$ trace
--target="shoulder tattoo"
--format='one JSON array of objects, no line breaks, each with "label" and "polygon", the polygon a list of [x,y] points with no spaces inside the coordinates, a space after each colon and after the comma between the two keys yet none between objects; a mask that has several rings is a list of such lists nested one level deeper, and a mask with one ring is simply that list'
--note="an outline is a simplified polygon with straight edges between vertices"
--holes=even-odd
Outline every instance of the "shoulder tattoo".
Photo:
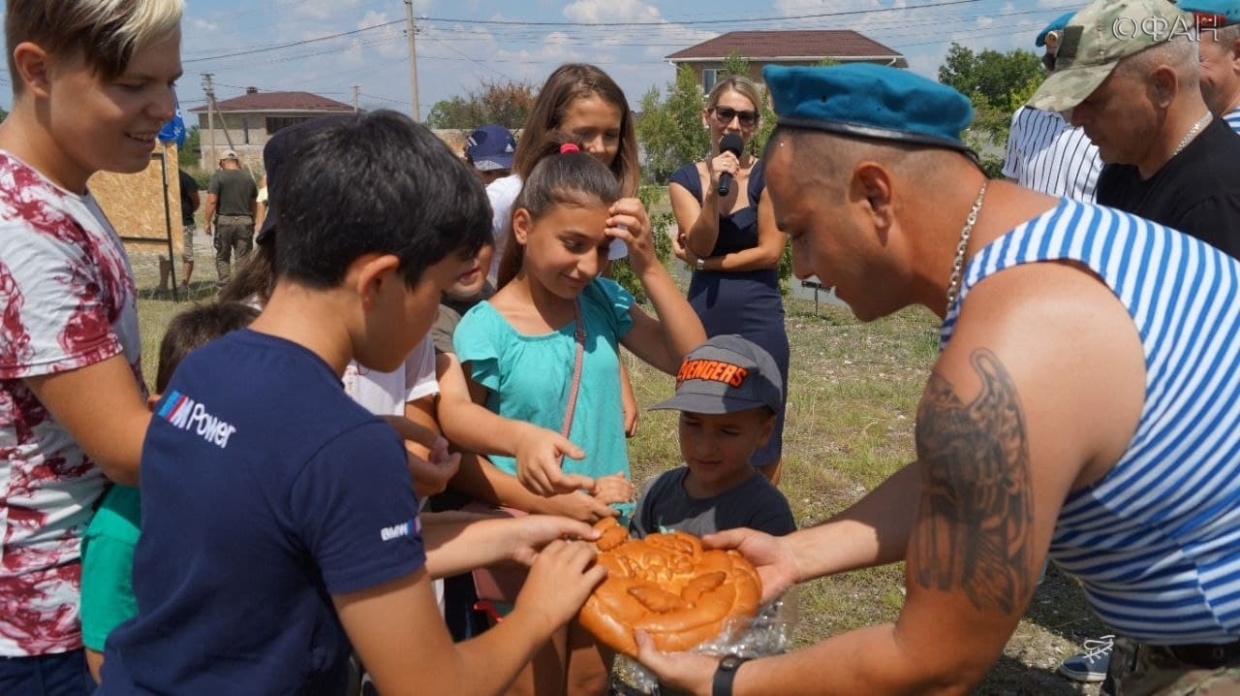
[{"label": "shoulder tattoo", "polygon": [[969,358],[982,386],[974,401],[965,404],[947,379],[932,372],[918,413],[916,444],[922,479],[920,506],[909,549],[910,561],[915,561],[916,580],[922,587],[944,591],[963,590],[977,609],[1015,612],[1031,588],[1029,579],[1032,551],[1032,498],[1026,425],[1016,389],[1004,367],[991,351],[979,348]]}]

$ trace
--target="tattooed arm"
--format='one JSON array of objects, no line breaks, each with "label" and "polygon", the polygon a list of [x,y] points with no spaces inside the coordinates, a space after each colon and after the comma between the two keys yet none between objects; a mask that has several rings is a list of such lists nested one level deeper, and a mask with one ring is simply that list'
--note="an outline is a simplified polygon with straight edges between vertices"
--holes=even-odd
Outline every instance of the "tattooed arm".
[{"label": "tattooed arm", "polygon": [[[907,466],[857,504],[825,524],[776,540],[747,531],[718,535],[711,540],[740,547],[768,581],[796,582],[845,569],[906,558],[906,601],[895,622],[866,627],[832,637],[806,649],[745,664],[736,677],[734,691],[739,696],[758,694],[839,694],[970,693],[998,657],[1025,611],[1061,505],[1069,491],[1095,480],[1119,457],[1131,436],[1140,412],[1144,384],[1141,347],[1131,321],[1106,289],[1087,275],[1062,265],[1040,264],[1002,272],[974,289],[950,345],[935,366],[919,409],[916,438],[918,462]],[[708,694],[715,663],[702,657],[667,656],[645,649],[640,658],[666,682],[696,694]]]}]

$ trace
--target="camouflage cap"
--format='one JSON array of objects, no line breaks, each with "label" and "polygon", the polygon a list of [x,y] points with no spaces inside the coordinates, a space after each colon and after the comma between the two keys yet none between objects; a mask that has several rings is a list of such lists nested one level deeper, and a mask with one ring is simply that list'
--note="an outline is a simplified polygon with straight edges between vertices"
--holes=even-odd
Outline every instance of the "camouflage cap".
[{"label": "camouflage cap", "polygon": [[1166,0],[1097,0],[1071,18],[1063,30],[1056,56],[1056,67],[1029,101],[1028,105],[1042,110],[1062,112],[1069,110],[1090,96],[1107,79],[1121,59],[1176,37],[1191,34],[1194,25],[1191,17]]}]

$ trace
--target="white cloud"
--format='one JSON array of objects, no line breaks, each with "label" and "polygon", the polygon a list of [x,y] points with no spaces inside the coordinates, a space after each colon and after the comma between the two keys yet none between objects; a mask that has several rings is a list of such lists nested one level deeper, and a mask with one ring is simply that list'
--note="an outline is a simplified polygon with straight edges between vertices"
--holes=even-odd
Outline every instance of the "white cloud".
[{"label": "white cloud", "polygon": [[661,19],[660,11],[655,7],[640,0],[577,0],[564,7],[563,15],[571,21],[584,23],[657,21]]}]

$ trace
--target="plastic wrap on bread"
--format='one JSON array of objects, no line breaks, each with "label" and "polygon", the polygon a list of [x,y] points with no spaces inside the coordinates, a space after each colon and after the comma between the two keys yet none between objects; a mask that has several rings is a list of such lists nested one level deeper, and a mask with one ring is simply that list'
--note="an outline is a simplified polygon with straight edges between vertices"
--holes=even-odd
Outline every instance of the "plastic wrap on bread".
[{"label": "plastic wrap on bread", "polygon": [[580,623],[601,642],[624,655],[636,656],[637,649],[634,632],[639,629],[650,635],[658,649],[665,652],[685,651],[718,637],[739,620],[744,621],[757,615],[761,594],[760,580],[752,565],[736,550],[704,549],[698,538],[685,533],[653,534],[639,540],[630,538],[626,530],[609,517],[596,525],[603,535],[596,543],[599,550],[597,562],[608,569],[608,577],[593,593],[580,612]]}]

